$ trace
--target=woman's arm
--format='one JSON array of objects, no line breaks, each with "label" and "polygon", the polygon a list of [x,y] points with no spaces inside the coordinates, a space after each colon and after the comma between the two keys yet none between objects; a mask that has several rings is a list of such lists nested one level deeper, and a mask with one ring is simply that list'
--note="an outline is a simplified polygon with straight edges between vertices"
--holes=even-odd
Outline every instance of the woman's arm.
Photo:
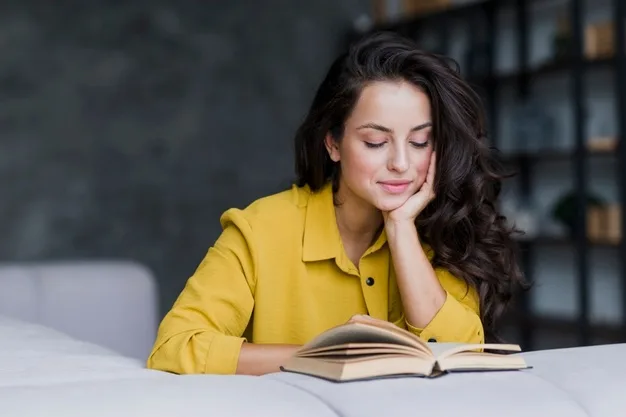
[{"label": "woman's arm", "polygon": [[420,243],[417,231],[414,223],[408,221],[399,223],[388,221],[385,226],[399,290],[401,297],[406,320],[411,325],[418,328],[426,327],[445,303],[447,295]]},{"label": "woman's arm", "polygon": [[153,349],[147,363],[147,367],[179,374],[203,373],[218,374],[261,374],[277,370],[279,364],[295,350],[293,346],[265,345],[254,345],[246,342],[243,334],[248,325],[255,304],[254,293],[256,282],[256,250],[250,226],[240,210],[231,210],[222,217],[223,232],[187,283],[171,309],[162,320]]},{"label": "woman's arm", "polygon": [[433,268],[419,240],[419,236],[414,223],[408,224],[387,222],[386,231],[405,317],[405,322],[409,330],[423,339],[441,342],[484,343],[484,330],[479,315],[479,302],[477,292],[446,270]]},{"label": "woman's arm", "polygon": [[287,359],[295,354],[296,350],[300,348],[300,345],[275,344],[260,344],[244,343],[241,347],[236,373],[246,375],[263,375],[269,373],[278,372],[280,367]]}]

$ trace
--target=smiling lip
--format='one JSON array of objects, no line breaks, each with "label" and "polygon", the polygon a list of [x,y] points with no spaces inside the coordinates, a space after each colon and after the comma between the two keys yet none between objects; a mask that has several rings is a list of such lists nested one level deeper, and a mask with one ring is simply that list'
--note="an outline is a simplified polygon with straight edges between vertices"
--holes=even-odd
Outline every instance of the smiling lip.
[{"label": "smiling lip", "polygon": [[404,180],[390,180],[388,181],[384,181],[378,182],[384,190],[391,194],[400,194],[406,191],[412,181]]}]

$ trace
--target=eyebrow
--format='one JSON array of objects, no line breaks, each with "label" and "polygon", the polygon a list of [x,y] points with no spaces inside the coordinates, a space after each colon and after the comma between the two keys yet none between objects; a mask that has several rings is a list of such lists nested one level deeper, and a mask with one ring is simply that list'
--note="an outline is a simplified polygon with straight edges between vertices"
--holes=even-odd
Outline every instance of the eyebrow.
[{"label": "eyebrow", "polygon": [[[367,129],[367,128],[381,131],[387,133],[393,133],[393,130],[387,127],[374,123],[367,123],[357,127],[357,130],[363,129]],[[424,123],[414,127],[409,131],[413,132],[418,131],[424,129],[424,128],[432,126],[432,122],[426,122]]]}]

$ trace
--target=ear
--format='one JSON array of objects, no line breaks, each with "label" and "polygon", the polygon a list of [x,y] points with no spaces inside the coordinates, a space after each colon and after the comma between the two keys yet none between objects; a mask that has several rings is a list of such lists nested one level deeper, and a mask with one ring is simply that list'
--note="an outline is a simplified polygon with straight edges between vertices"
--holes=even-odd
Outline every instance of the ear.
[{"label": "ear", "polygon": [[327,133],[325,139],[325,146],[327,150],[332,161],[337,162],[340,160],[340,154],[339,149],[337,143],[334,139],[330,133]]}]

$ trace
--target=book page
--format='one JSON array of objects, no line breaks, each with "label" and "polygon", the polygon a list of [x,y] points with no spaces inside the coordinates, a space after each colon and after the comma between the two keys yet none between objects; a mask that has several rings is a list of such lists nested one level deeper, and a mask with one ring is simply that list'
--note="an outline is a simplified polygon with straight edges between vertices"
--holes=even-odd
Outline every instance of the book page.
[{"label": "book page", "polygon": [[436,358],[444,356],[445,353],[449,351],[455,351],[467,344],[461,343],[434,343],[428,342],[428,346],[432,352],[434,357]]},{"label": "book page", "polygon": [[310,355],[319,353],[323,354],[326,352],[333,352],[346,350],[353,351],[377,349],[390,349],[396,352],[401,352],[411,354],[415,354],[416,349],[408,346],[395,344],[396,343],[348,343],[346,344],[340,344],[329,346],[325,346],[317,348],[308,348],[306,354]]},{"label": "book page", "polygon": [[528,367],[523,357],[518,354],[501,354],[470,352],[464,352],[446,356],[438,359],[438,368],[443,371],[463,371],[510,370],[524,369]]},{"label": "book page", "polygon": [[455,343],[434,343],[431,345],[442,345],[440,346],[429,346],[433,352],[435,357],[442,359],[462,352],[473,351],[483,351],[494,350],[516,352],[522,351],[519,345],[509,344],[477,344]]},{"label": "book page", "polygon": [[423,351],[427,351],[426,345],[400,334],[379,327],[366,324],[354,323],[350,323],[335,327],[321,334],[310,342],[304,345],[299,352],[305,352],[311,349],[316,349],[322,347],[341,345],[351,343],[387,343],[412,347]]},{"label": "book page", "polygon": [[354,322],[376,327],[387,330],[405,338],[411,339],[417,342],[421,345],[427,346],[425,342],[417,336],[405,329],[400,328],[394,324],[384,320],[376,319],[372,318],[368,316],[359,316],[352,319]]},{"label": "book page", "polygon": [[359,344],[351,343],[343,345],[337,345],[333,347],[324,347],[316,349],[310,349],[305,352],[299,352],[297,356],[302,357],[315,357],[319,358],[345,356],[343,357],[356,356],[364,356],[371,357],[391,354],[405,356],[416,356],[428,359],[433,359],[432,355],[426,352],[407,346],[394,344],[385,344],[371,343]]}]

